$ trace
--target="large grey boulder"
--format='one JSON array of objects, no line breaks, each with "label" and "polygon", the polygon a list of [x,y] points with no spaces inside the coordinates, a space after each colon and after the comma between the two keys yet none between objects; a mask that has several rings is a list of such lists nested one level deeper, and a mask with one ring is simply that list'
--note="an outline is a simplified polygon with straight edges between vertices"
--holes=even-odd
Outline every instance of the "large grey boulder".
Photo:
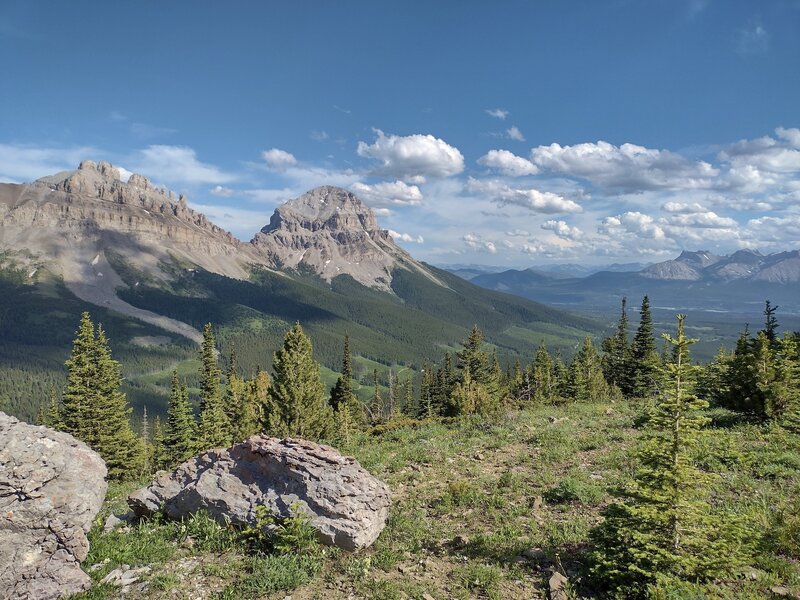
[{"label": "large grey boulder", "polygon": [[372,544],[385,526],[390,502],[389,488],[361,467],[355,459],[343,456],[333,448],[304,440],[275,438],[257,435],[228,449],[217,449],[207,452],[180,465],[171,473],[165,473],[146,487],[130,495],[127,502],[137,515],[148,516],[160,510],[172,518],[179,518],[203,510],[220,522],[229,521],[235,524],[256,525],[256,506],[265,505],[273,516],[280,518],[291,516],[293,505],[309,516],[321,542],[350,550],[366,547]]},{"label": "large grey boulder", "polygon": [[0,600],[47,600],[63,597],[86,590],[91,586],[91,579],[80,569],[80,562],[87,556],[89,545],[86,535],[104,500],[107,488],[105,464],[98,454],[70,435],[43,427],[27,424],[0,412]]}]

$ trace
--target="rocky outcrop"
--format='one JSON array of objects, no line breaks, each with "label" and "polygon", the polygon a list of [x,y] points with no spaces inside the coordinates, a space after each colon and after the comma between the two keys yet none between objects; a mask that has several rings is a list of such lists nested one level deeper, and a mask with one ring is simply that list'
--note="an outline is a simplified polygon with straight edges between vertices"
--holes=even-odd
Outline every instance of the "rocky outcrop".
[{"label": "rocky outcrop", "polygon": [[89,545],[86,535],[103,502],[106,491],[106,467],[101,458],[84,444],[67,434],[27,424],[0,412],[0,599],[29,600],[46,600],[64,597],[88,589],[92,580],[80,569],[80,562],[87,556]]},{"label": "rocky outcrop", "polygon": [[[249,277],[249,265],[257,260],[250,247],[208,220],[206,216],[189,208],[185,198],[153,185],[145,176],[133,174],[124,182],[118,169],[105,162],[82,161],[78,169],[42,178],[30,184],[0,184],[0,249],[24,250],[36,257],[42,265],[41,273],[49,271],[62,278],[67,287],[81,299],[140,319],[193,339],[199,339],[199,334],[186,324],[174,321],[165,324],[164,319],[137,309],[119,299],[116,293],[118,288],[138,284],[130,278],[140,276],[153,283],[170,282],[177,272],[198,268],[230,277],[242,279]],[[127,282],[116,271],[114,261],[120,261],[129,267]]]},{"label": "rocky outcrop", "polygon": [[435,280],[434,276],[394,242],[387,230],[380,229],[374,214],[361,200],[349,191],[336,187],[323,185],[281,205],[273,214],[269,222],[250,242],[270,267],[278,269],[309,269],[328,281],[339,275],[349,275],[363,285],[391,291],[392,271],[396,268],[414,269]]},{"label": "rocky outcrop", "polygon": [[160,476],[148,486],[130,495],[127,502],[137,515],[146,516],[162,510],[170,518],[179,518],[203,510],[218,521],[252,525],[257,524],[256,507],[264,504],[277,519],[292,516],[293,507],[308,514],[321,542],[350,550],[367,547],[373,543],[385,526],[390,502],[390,494],[387,486],[363,469],[355,459],[342,456],[334,448],[302,440],[280,439],[257,435],[229,449],[212,450],[182,464],[173,472]]}]

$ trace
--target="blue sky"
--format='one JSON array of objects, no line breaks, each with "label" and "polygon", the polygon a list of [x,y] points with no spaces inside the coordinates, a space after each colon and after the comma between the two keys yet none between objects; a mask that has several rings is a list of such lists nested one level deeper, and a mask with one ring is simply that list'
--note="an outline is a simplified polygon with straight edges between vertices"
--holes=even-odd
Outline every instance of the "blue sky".
[{"label": "blue sky", "polygon": [[0,102],[0,181],[22,182],[75,166],[83,158],[104,159],[189,195],[190,203],[245,240],[264,224],[278,203],[317,185],[332,184],[350,188],[379,212],[379,219],[414,256],[436,263],[477,263],[523,266],[553,262],[601,263],[660,260],[686,248],[725,252],[744,247],[772,251],[800,246],[800,0],[651,0],[516,2],[354,2],[4,2],[0,7],[0,68],[5,76]]}]

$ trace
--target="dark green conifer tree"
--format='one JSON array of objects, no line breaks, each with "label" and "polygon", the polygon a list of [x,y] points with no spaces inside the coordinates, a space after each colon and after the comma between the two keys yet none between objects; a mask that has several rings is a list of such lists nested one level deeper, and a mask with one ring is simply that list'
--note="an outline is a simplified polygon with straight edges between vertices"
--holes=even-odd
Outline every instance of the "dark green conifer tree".
[{"label": "dark green conifer tree", "polygon": [[211,322],[204,325],[201,353],[200,386],[200,410],[198,434],[199,445],[201,450],[207,450],[213,448],[230,446],[233,440],[231,423],[224,406],[221,390],[221,372],[218,366],[216,345]]},{"label": "dark green conifer tree", "polygon": [[574,357],[570,367],[571,390],[573,395],[573,399],[582,402],[596,402],[608,400],[610,396],[610,390],[603,374],[600,357],[591,337],[586,336],[582,345]]},{"label": "dark green conifer tree", "polygon": [[631,353],[628,338],[627,298],[623,297],[621,303],[621,312],[616,331],[614,335],[604,339],[602,343],[603,357],[603,371],[608,384],[617,386],[624,396],[629,396],[631,392]]},{"label": "dark green conifer tree", "polygon": [[629,388],[631,397],[648,398],[655,394],[659,387],[659,357],[653,332],[652,318],[648,296],[644,295],[640,311],[640,323],[634,336],[630,352],[630,379]]},{"label": "dark green conifer tree", "polygon": [[68,373],[67,383],[64,392],[61,423],[64,431],[87,443],[95,438],[94,431],[96,424],[92,414],[92,408],[96,401],[97,392],[95,388],[95,379],[97,375],[97,366],[95,352],[96,339],[94,325],[88,312],[83,312],[81,318],[74,342],[70,357],[66,362]]},{"label": "dark green conifer tree", "polygon": [[108,342],[102,327],[98,326],[96,332],[89,314],[85,312],[82,316],[70,358],[66,362],[68,369],[68,379],[61,413],[63,430],[82,440],[99,454],[106,462],[110,479],[121,479],[139,475],[142,470],[145,450],[141,440],[132,430],[130,422],[131,410],[124,395],[120,390],[122,378],[119,363],[112,358]]},{"label": "dark green conifer tree", "polygon": [[[783,338],[777,339],[774,357],[767,366],[768,370],[758,383],[760,390],[764,396],[766,416],[774,423],[786,426],[789,430],[797,431],[800,424],[800,363],[797,359],[798,348],[795,339],[789,335],[784,335]],[[767,334],[761,331],[759,339],[768,340]]]},{"label": "dark green conifer tree", "polygon": [[167,413],[167,419],[163,441],[165,458],[168,464],[173,466],[189,459],[199,450],[195,420],[192,408],[189,400],[187,387],[180,382],[177,371],[173,371],[171,382]]},{"label": "dark green conifer tree", "polygon": [[730,394],[730,374],[731,364],[733,360],[733,353],[727,351],[724,347],[720,347],[718,352],[712,361],[699,370],[696,392],[699,397],[707,401],[714,406],[721,406],[725,404]]},{"label": "dark green conifer tree", "polygon": [[342,365],[341,373],[331,391],[329,403],[334,411],[338,410],[341,405],[352,403],[353,391],[352,381],[353,377],[351,353],[349,343],[349,336],[345,335],[343,348]]},{"label": "dark green conifer tree", "polygon": [[778,306],[772,306],[770,301],[766,299],[764,312],[765,320],[765,326],[763,330],[771,346],[775,344],[778,338],[777,334],[778,322],[776,314]]},{"label": "dark green conifer tree", "polygon": [[677,337],[664,336],[676,350],[675,360],[666,365],[664,374],[665,388],[651,415],[644,440],[637,453],[640,466],[633,480],[624,491],[621,499],[604,510],[605,521],[591,532],[594,545],[592,573],[603,586],[624,597],[646,597],[653,591],[652,586],[674,578],[689,581],[703,580],[721,574],[741,560],[736,529],[723,527],[724,520],[709,510],[708,492],[711,476],[697,467],[695,449],[707,419],[700,413],[708,404],[693,395],[694,369],[688,362],[688,347],[697,341],[684,336],[684,315],[678,315]]},{"label": "dark green conifer tree", "polygon": [[495,366],[489,355],[482,349],[484,341],[484,334],[475,324],[468,337],[463,344],[463,349],[457,353],[459,375],[457,380],[463,383],[464,371],[468,369],[472,381],[482,386],[494,402],[499,402],[501,393],[500,387]]},{"label": "dark green conifer tree", "polygon": [[532,373],[531,381],[533,386],[533,398],[536,403],[542,403],[552,401],[556,395],[554,371],[552,359],[543,341],[537,350],[531,369]]},{"label": "dark green conifer tree", "polygon": [[320,373],[320,365],[314,360],[312,343],[298,322],[286,334],[282,348],[274,354],[272,385],[269,392],[271,400],[266,415],[267,431],[270,435],[299,437],[316,441],[333,433],[333,414],[327,400]]}]

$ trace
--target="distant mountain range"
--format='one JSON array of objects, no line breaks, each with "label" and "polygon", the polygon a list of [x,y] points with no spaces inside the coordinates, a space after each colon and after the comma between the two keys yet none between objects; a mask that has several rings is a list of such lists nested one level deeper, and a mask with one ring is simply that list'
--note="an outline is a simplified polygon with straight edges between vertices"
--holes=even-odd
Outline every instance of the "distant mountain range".
[{"label": "distant mountain range", "polygon": [[298,319],[312,336],[317,357],[328,369],[339,369],[342,338],[349,333],[357,374],[368,381],[374,368],[384,375],[391,368],[409,375],[458,346],[474,323],[483,329],[501,357],[529,356],[541,341],[567,350],[588,333],[600,333],[599,322],[525,299],[480,288],[452,274],[414,259],[379,226],[371,209],[345,189],[327,186],[316,188],[278,208],[266,226],[249,242],[240,241],[188,207],[186,199],[156,186],[139,174],[122,181],[119,170],[105,162],[84,161],[77,170],[60,173],[28,184],[0,184],[0,404],[11,404],[9,410],[26,417],[46,395],[41,382],[58,383],[81,310],[89,310],[104,324],[126,371],[126,390],[138,407],[147,402],[159,413],[172,367],[192,378],[194,346],[204,322],[214,322],[224,357],[235,346],[242,368],[268,367],[285,331]]},{"label": "distant mountain range", "polygon": [[736,280],[743,280],[781,284],[792,284],[800,282],[800,251],[790,251],[765,255],[755,250],[744,249],[727,256],[718,256],[707,251],[683,252],[676,259],[655,264],[644,269],[639,273],[644,277],[661,280],[729,282]]},{"label": "distant mountain range", "polygon": [[[602,271],[619,272],[639,271],[650,265],[647,263],[616,263],[608,265],[599,265],[591,266],[567,263],[565,264],[550,264],[533,267],[526,270],[539,272],[547,276],[553,276],[561,278],[567,278],[584,277]],[[509,270],[503,267],[486,265],[462,264],[440,264],[439,267],[468,280],[481,275],[504,272]]]},{"label": "distant mountain range", "polygon": [[580,277],[566,277],[561,273],[547,272],[540,268],[513,270],[477,275],[470,281],[486,288],[510,293],[542,302],[596,311],[604,310],[618,303],[622,295],[636,298],[648,293],[655,303],[681,310],[716,310],[732,312],[748,312],[756,305],[763,305],[765,298],[780,303],[784,311],[800,312],[800,251],[789,251],[765,255],[753,250],[740,250],[728,256],[719,256],[703,250],[694,252],[684,251],[675,259],[653,264],[634,271],[607,270]]}]

